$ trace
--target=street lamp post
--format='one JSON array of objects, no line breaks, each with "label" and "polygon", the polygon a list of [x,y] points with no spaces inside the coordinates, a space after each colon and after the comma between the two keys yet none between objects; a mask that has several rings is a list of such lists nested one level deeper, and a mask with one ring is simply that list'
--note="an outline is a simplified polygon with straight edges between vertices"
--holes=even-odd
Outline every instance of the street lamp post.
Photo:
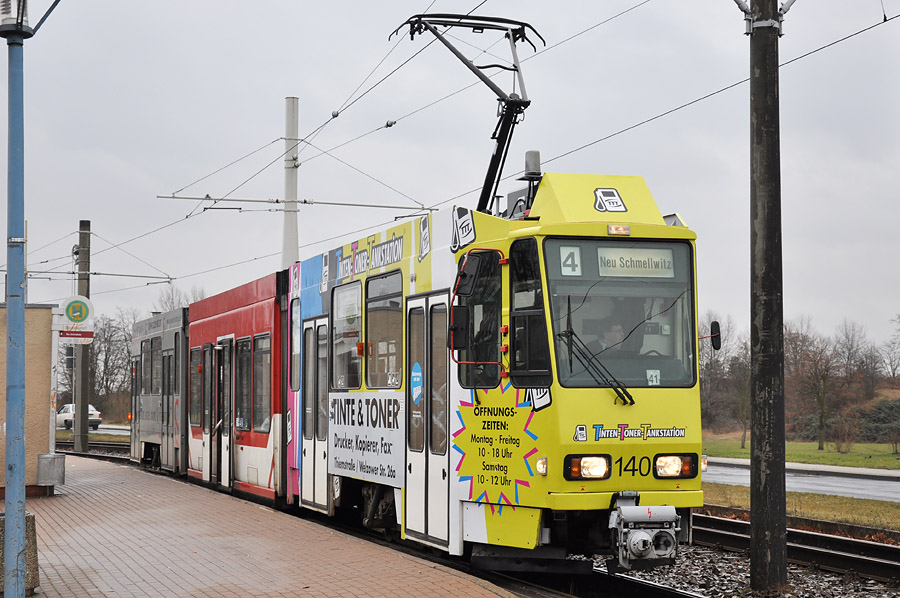
[{"label": "street lamp post", "polygon": [[25,398],[25,305],[26,289],[24,259],[25,236],[24,211],[24,86],[23,43],[34,35],[60,0],[56,0],[34,29],[27,24],[27,0],[4,0],[0,6],[0,36],[6,38],[8,47],[8,230],[6,302],[7,332],[6,377],[6,447],[4,541],[4,595],[8,598],[25,597],[25,449],[24,426]]},{"label": "street lamp post", "polygon": [[8,230],[6,304],[7,345],[6,362],[6,444],[4,570],[4,595],[11,598],[25,595],[25,452],[24,431],[25,383],[25,349],[24,200],[24,122],[23,41],[33,35],[33,30],[28,26],[24,3],[13,1],[6,4],[0,25],[0,34],[7,39],[9,64],[8,73]]}]

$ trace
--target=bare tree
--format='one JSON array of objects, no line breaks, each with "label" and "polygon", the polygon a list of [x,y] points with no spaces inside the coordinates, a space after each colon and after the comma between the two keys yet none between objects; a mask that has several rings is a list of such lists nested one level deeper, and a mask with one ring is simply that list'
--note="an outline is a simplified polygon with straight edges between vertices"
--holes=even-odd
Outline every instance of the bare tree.
[{"label": "bare tree", "polygon": [[895,334],[892,338],[885,343],[880,349],[881,362],[883,370],[890,382],[891,386],[895,386],[900,378],[900,334]]},{"label": "bare tree", "polygon": [[[729,419],[738,410],[728,384],[728,363],[737,344],[734,335],[735,324],[732,317],[728,315],[724,321],[720,321],[721,349],[717,351],[713,349],[708,339],[701,339],[699,354],[700,380],[702,411],[705,426],[713,427],[730,424]],[[711,321],[721,320],[715,312],[707,311],[701,319],[700,328],[700,336],[705,337],[709,335]]]},{"label": "bare tree", "polygon": [[203,288],[195,285],[192,285],[190,293],[190,301],[195,302],[206,298],[207,294]]},{"label": "bare tree", "polygon": [[[131,343],[133,323],[142,318],[139,310],[118,308],[115,318],[104,315],[96,317],[94,325],[94,340],[88,347],[89,394],[88,401],[106,415],[105,419],[110,420],[124,419],[128,413],[131,377]],[[70,395],[73,384],[74,370],[66,367],[66,348],[62,345],[59,356],[59,387],[61,396]]]},{"label": "bare tree", "polygon": [[189,302],[187,295],[179,288],[173,284],[169,284],[163,285],[160,289],[159,295],[153,303],[153,311],[162,312],[167,312],[178,308],[187,306]]},{"label": "bare tree", "polygon": [[882,376],[882,364],[881,355],[878,348],[871,343],[867,343],[863,348],[859,356],[857,369],[859,382],[861,387],[861,393],[863,400],[868,401],[875,398],[877,388]]},{"label": "bare tree", "polygon": [[807,352],[803,357],[803,362],[800,381],[802,394],[816,402],[818,417],[818,450],[824,450],[825,436],[830,412],[836,396],[836,380],[841,369],[841,357],[835,349],[835,342],[827,337],[816,334],[811,337]]},{"label": "bare tree", "polygon": [[750,420],[750,398],[751,394],[750,379],[750,352],[749,339],[744,335],[738,342],[738,348],[730,357],[728,368],[729,386],[737,406],[737,418],[741,426],[742,435],[740,448],[745,449]]},{"label": "bare tree", "polygon": [[845,319],[838,327],[835,337],[834,347],[835,355],[841,368],[842,382],[845,387],[853,385],[858,379],[859,373],[860,359],[868,343],[864,327],[854,322]]},{"label": "bare tree", "polygon": [[164,312],[188,306],[189,304],[200,300],[206,298],[206,293],[203,288],[195,285],[191,287],[190,291],[186,292],[182,290],[174,284],[169,283],[163,286],[160,290],[159,297],[153,302],[153,311]]}]

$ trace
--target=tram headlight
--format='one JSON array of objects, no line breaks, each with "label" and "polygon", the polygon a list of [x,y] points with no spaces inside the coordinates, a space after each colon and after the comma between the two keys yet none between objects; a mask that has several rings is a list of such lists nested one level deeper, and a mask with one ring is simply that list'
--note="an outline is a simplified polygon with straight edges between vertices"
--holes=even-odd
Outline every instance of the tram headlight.
[{"label": "tram headlight", "polygon": [[564,477],[569,480],[595,479],[605,479],[609,477],[611,473],[610,463],[612,458],[608,455],[569,455],[565,458]]},{"label": "tram headlight", "polygon": [[706,455],[701,455],[701,471],[705,473],[708,469],[708,456]]},{"label": "tram headlight", "polygon": [[536,471],[539,475],[546,476],[547,474],[547,457],[541,457],[536,460],[535,465]]},{"label": "tram headlight", "polygon": [[681,454],[679,455],[656,455],[654,458],[654,474],[656,478],[694,478],[697,474],[697,456],[693,454]]}]

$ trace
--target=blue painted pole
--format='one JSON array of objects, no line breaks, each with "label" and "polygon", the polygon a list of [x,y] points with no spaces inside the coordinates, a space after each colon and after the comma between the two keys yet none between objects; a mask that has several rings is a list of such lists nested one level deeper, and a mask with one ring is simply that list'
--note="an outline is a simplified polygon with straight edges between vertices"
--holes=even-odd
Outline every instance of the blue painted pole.
[{"label": "blue painted pole", "polygon": [[9,64],[8,80],[8,233],[6,302],[7,330],[6,375],[6,464],[5,487],[4,596],[8,598],[25,597],[25,450],[24,427],[25,395],[25,351],[24,200],[24,105],[23,46],[24,36],[12,34],[7,36]]}]

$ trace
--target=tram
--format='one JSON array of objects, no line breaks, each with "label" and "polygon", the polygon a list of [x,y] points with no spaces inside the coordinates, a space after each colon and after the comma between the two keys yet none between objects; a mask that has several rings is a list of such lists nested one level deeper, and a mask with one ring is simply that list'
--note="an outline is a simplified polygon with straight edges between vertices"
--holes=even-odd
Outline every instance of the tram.
[{"label": "tram", "polygon": [[[510,195],[501,207],[495,193],[512,128],[529,101],[523,97],[496,90],[501,101],[498,141],[476,210],[459,205],[406,218],[365,236],[346,238],[333,249],[310,255],[285,270],[190,305],[167,337],[149,322],[135,326],[135,460],[163,463],[203,484],[280,506],[356,517],[365,527],[455,555],[465,555],[486,568],[552,571],[591,566],[570,556],[607,554],[610,569],[636,569],[671,564],[690,533],[690,508],[702,506],[695,235],[678,215],[663,216],[641,177],[542,172],[536,152],[526,158],[525,188]],[[513,52],[531,26],[513,21],[460,15],[418,15],[408,21],[412,35],[428,30],[448,44],[436,26],[505,30]],[[161,394],[170,398],[157,416],[157,365],[181,370]]]}]

